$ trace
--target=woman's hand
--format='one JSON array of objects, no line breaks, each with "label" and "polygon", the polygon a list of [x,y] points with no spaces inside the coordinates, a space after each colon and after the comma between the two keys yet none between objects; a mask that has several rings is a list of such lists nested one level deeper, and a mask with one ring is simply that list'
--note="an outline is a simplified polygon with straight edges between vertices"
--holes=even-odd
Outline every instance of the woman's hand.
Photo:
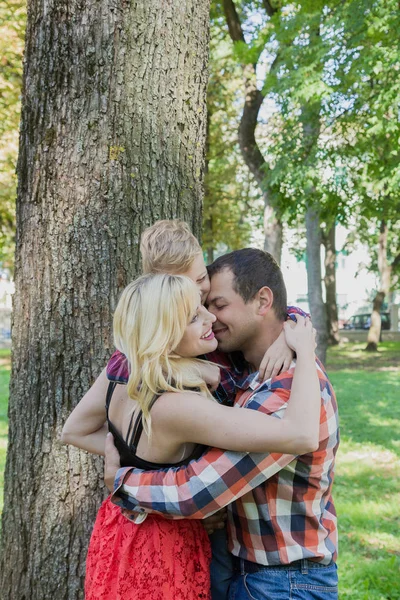
[{"label": "woman's hand", "polygon": [[268,349],[261,362],[259,370],[259,381],[265,381],[276,376],[280,371],[284,372],[288,370],[293,359],[294,353],[287,343],[285,333],[282,331],[278,338],[275,341]]},{"label": "woman's hand", "polygon": [[307,316],[307,318],[297,315],[295,324],[293,321],[284,323],[284,331],[286,342],[291,349],[296,352],[296,355],[305,354],[313,355],[316,347],[316,332],[312,325],[311,321]]},{"label": "woman's hand", "polygon": [[202,520],[202,523],[208,535],[211,535],[215,530],[222,529],[226,526],[226,522],[227,516],[226,507],[217,512],[207,518]]}]

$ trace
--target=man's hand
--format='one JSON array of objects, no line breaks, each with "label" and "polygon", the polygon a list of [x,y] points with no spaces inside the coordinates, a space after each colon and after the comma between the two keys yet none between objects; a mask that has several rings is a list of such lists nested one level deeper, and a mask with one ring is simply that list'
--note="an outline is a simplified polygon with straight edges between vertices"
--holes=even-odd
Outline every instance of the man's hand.
[{"label": "man's hand", "polygon": [[203,520],[202,521],[208,535],[211,535],[215,530],[222,529],[225,527],[227,516],[227,512],[225,508],[224,508],[212,515]]},{"label": "man's hand", "polygon": [[105,457],[104,478],[105,484],[111,493],[114,489],[114,481],[116,474],[120,467],[120,457],[117,449],[114,444],[113,435],[109,432],[106,437],[105,448]]}]

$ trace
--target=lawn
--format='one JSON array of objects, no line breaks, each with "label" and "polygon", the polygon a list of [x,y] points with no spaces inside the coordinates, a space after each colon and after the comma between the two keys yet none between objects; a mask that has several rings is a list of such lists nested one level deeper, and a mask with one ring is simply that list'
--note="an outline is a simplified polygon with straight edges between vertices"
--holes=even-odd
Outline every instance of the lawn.
[{"label": "lawn", "polygon": [[400,398],[399,390],[400,368],[400,343],[388,342],[382,344],[378,353],[371,354],[363,352],[365,344],[348,344],[330,350],[327,365],[327,369],[336,391],[339,406],[341,429],[341,442],[337,463],[334,493],[335,504],[338,514],[340,544],[339,549],[340,600],[394,600],[400,598],[400,500],[399,485],[400,463]]},{"label": "lawn", "polygon": [[[341,423],[341,445],[338,455],[334,493],[339,522],[340,549],[339,554],[340,600],[400,600],[400,501],[399,486],[400,464],[400,395],[398,391],[400,376],[400,343],[384,342],[376,355],[363,352],[364,344],[348,344],[329,350],[327,369],[335,388],[338,399]],[[0,511],[3,503],[3,475],[7,435],[7,411],[8,383],[10,371],[9,351],[0,349]]]}]

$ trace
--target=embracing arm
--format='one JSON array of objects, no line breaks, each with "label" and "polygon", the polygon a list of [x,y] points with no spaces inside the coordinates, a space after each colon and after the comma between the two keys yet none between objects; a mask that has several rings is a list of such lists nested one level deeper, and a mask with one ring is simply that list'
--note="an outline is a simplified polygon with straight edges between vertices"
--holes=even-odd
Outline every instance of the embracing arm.
[{"label": "embracing arm", "polygon": [[109,380],[107,379],[106,370],[104,369],[93,385],[78,404],[68,418],[63,428],[60,441],[64,444],[69,444],[85,450],[94,454],[104,455],[105,440],[108,430],[106,419],[105,403]]},{"label": "embracing arm", "polygon": [[[303,454],[317,449],[319,436],[318,431],[320,411],[320,392],[314,354],[314,337],[311,322],[299,316],[298,322],[292,327],[285,323],[285,334],[289,344],[298,351],[297,367],[294,371],[289,404],[282,419],[278,419],[265,411],[256,412],[248,408],[231,408],[221,405],[198,394],[190,393],[166,393],[152,409],[152,419],[154,435],[168,435],[177,443],[192,442],[236,451],[257,452],[279,452],[293,454]],[[268,388],[264,387],[260,392],[265,394]]]},{"label": "embracing arm", "polygon": [[[115,489],[112,501],[124,508],[142,512],[150,510],[169,516],[202,519],[234,501],[261,484],[291,463],[297,457],[287,454],[267,454],[224,451],[212,447],[197,461],[191,461],[189,465],[174,469],[154,471],[142,471],[131,468],[120,469],[115,480]],[[278,378],[267,394],[263,395],[262,401],[255,395],[250,404],[256,411],[275,412],[278,418],[284,412],[290,393],[290,377],[286,373],[283,379]],[[321,424],[319,428],[321,443],[326,444],[327,430],[331,427],[334,420],[334,407],[332,403],[333,392],[322,370],[318,369],[320,388],[323,393],[325,407],[321,414]],[[108,477],[113,477],[118,467],[118,460],[109,462]]]}]

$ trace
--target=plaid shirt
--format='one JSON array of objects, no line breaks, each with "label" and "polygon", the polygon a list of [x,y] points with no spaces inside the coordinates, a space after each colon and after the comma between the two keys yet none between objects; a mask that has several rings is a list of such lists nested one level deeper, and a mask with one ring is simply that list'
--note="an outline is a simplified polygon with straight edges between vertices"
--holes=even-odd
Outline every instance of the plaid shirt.
[{"label": "plaid shirt", "polygon": [[[335,456],[339,441],[337,407],[334,392],[322,367],[318,363],[318,371],[321,393],[320,443],[318,451],[301,456],[224,451],[214,448],[210,449],[199,459],[186,466],[168,470],[144,471],[128,468],[120,469],[117,474],[113,502],[124,508],[144,513],[150,510],[168,516],[203,519],[228,504],[228,526],[230,551],[235,555],[263,565],[287,564],[303,558],[311,559],[326,564],[337,557],[337,532],[336,515],[331,495]],[[237,405],[282,418],[290,395],[295,365],[293,363],[290,370],[272,380],[260,384],[256,383],[257,374],[250,375],[241,384],[235,401]]]},{"label": "plaid shirt", "polygon": [[[248,374],[248,367],[241,352],[236,352],[228,354],[217,350],[204,356],[205,359],[217,364],[221,367],[221,380],[217,389],[212,393],[220,404],[233,405],[236,390],[235,389],[236,382]],[[107,378],[118,383],[126,384],[129,378],[129,369],[128,362],[124,354],[117,350],[110,359],[107,365]],[[310,316],[298,307],[288,306],[287,309],[288,318],[295,320],[295,315]]]}]

